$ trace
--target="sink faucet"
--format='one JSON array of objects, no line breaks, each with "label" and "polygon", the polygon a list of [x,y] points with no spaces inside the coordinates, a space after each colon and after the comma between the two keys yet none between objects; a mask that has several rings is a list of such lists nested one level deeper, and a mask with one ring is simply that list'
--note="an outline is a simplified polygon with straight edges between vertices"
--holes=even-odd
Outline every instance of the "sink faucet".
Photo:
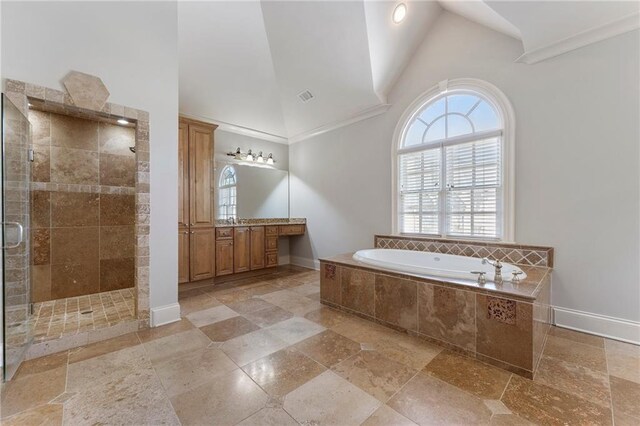
[{"label": "sink faucet", "polygon": [[494,266],[495,270],[494,281],[497,284],[502,284],[503,280],[501,270],[503,265],[502,264],[499,260],[493,261],[492,261],[487,258],[483,258],[481,263],[485,264],[487,263],[493,266]]}]

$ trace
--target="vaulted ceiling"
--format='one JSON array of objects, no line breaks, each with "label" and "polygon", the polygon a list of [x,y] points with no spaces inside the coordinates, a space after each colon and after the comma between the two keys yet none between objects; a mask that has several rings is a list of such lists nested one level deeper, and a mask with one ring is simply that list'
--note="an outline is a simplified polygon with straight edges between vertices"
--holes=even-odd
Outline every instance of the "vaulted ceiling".
[{"label": "vaulted ceiling", "polygon": [[[387,94],[443,10],[457,14],[521,41],[523,45],[522,61],[532,63],[597,40],[638,26],[638,3],[621,1],[583,2],[535,2],[476,0],[404,1],[408,10],[406,19],[400,24],[392,23],[391,14],[399,1],[356,0],[352,1],[253,1],[179,2],[180,112],[186,115],[214,121],[227,128],[285,143],[371,111],[379,111],[385,108]],[[299,96],[305,90],[314,97],[305,103]]]}]

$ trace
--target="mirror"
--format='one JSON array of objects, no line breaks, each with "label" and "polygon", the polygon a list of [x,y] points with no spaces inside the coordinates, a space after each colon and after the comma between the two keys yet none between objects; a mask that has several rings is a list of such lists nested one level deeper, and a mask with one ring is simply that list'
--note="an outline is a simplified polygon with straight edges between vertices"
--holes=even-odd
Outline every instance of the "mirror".
[{"label": "mirror", "polygon": [[216,160],[215,164],[214,177],[216,195],[215,200],[216,220],[226,220],[232,217],[241,219],[289,218],[289,179],[288,172],[267,166],[263,166],[233,161]]}]

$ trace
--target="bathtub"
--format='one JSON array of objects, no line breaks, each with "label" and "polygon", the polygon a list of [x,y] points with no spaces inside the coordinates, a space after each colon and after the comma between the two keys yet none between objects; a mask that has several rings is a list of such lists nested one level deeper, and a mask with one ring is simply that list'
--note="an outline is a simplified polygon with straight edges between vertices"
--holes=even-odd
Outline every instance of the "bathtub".
[{"label": "bathtub", "polygon": [[[478,280],[477,274],[472,274],[471,271],[484,271],[488,282],[493,281],[495,270],[493,266],[487,263],[483,264],[482,259],[478,258],[447,254],[395,249],[367,249],[358,251],[353,255],[353,259],[370,265],[396,271],[429,276],[458,279]],[[503,263],[502,273],[504,281],[511,281],[513,271],[522,272],[519,277],[522,281],[527,275],[518,267],[508,263]]]}]

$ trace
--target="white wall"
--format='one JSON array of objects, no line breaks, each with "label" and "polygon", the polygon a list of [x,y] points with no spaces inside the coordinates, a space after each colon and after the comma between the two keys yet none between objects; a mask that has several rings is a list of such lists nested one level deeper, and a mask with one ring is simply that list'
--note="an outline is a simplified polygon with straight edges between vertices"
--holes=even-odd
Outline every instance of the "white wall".
[{"label": "white wall", "polygon": [[62,90],[60,80],[72,69],[100,76],[111,94],[110,102],[150,111],[151,170],[151,229],[150,304],[152,308],[177,302],[177,155],[178,78],[177,35],[177,6],[175,2],[3,2],[2,19],[2,76]]},{"label": "white wall", "polygon": [[553,305],[633,321],[640,321],[639,219],[640,215],[639,119],[638,86],[640,44],[637,30],[534,65],[513,63],[523,50],[519,42],[445,11],[389,94],[390,109],[384,114],[290,146],[291,198],[291,216],[308,217],[308,236],[291,244],[291,255],[298,263],[310,265],[313,259],[372,246],[373,233],[391,232],[391,155],[393,130],[401,114],[414,99],[441,80],[464,77],[479,78],[492,83],[502,90],[513,104],[516,116],[516,238],[518,242],[554,246],[557,252],[553,286]]}]

